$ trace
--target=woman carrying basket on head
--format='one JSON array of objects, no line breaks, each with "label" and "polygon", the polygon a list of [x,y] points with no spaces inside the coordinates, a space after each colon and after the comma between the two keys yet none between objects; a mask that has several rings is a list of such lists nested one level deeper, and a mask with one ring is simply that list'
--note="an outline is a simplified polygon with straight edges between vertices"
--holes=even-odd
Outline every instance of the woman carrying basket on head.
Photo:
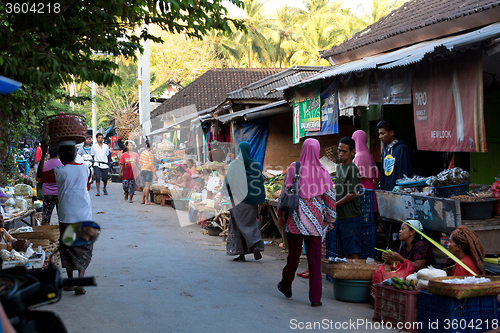
[{"label": "woman carrying basket on head", "polygon": [[123,153],[120,159],[120,164],[119,177],[122,181],[123,188],[124,192],[124,199],[129,201],[129,203],[133,203],[133,197],[135,193],[136,185],[135,179],[137,178],[138,172],[139,155],[133,151],[135,147],[135,142],[127,140],[125,143],[126,147],[126,152]]}]

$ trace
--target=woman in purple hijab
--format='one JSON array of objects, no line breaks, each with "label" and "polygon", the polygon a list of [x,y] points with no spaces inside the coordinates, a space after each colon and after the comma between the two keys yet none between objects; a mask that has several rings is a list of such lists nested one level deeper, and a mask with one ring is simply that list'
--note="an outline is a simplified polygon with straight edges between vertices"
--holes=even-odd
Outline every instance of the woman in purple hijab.
[{"label": "woman in purple hijab", "polygon": [[[325,220],[324,215],[326,215],[326,221],[330,226],[336,220],[336,194],[329,174],[319,161],[320,144],[316,139],[308,139],[303,143],[300,160],[299,199],[298,209],[285,217],[282,211],[278,210],[279,218],[278,223],[280,228],[286,231],[288,238],[289,252],[286,265],[283,270],[282,279],[277,288],[289,299],[292,295],[292,284],[299,262],[303,241],[305,244],[309,270],[309,299],[313,307],[322,305],[321,300],[322,289],[321,268],[321,251],[322,237],[325,231],[323,224]],[[295,161],[290,166],[285,177],[284,186],[292,187],[295,169]],[[326,205],[322,210],[322,203]],[[282,190],[282,196],[286,193]]]}]

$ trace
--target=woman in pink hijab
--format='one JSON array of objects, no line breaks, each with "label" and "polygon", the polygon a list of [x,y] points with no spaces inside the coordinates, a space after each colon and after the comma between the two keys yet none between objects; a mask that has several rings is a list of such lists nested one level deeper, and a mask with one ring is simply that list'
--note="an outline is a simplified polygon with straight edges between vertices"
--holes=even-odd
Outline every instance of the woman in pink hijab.
[{"label": "woman in pink hijab", "polygon": [[[298,266],[302,248],[302,244],[304,241],[307,256],[309,271],[309,299],[313,307],[322,305],[321,300],[322,289],[321,268],[321,246],[325,220],[324,215],[326,215],[326,221],[330,226],[336,220],[336,194],[329,174],[319,161],[320,144],[316,139],[306,139],[302,147],[300,161],[299,198],[298,208],[285,217],[283,212],[278,210],[279,219],[278,226],[286,231],[288,237],[289,251],[287,262],[282,274],[282,279],[278,286],[278,290],[288,298],[292,297],[292,283]],[[284,186],[292,187],[296,162],[292,162],[288,170],[284,182]],[[322,210],[322,203],[326,205]],[[281,196],[285,195],[283,190]]]},{"label": "woman in pink hijab", "polygon": [[[368,189],[374,190],[377,183],[379,182],[380,176],[378,169],[372,156],[367,146],[367,136],[365,132],[361,130],[358,130],[353,133],[352,138],[355,142],[356,153],[353,161],[357,167],[360,173],[361,178],[360,183],[361,187]],[[375,211],[379,210],[375,201]]]}]

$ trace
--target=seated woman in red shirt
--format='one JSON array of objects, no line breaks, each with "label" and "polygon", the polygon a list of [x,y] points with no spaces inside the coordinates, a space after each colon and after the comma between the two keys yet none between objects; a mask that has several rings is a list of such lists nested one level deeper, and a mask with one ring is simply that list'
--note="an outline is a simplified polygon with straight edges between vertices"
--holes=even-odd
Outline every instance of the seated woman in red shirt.
[{"label": "seated woman in red shirt", "polygon": [[[452,232],[450,242],[449,251],[464,263],[468,267],[478,275],[485,275],[484,261],[485,253],[483,247],[479,241],[476,233],[472,230],[465,226],[460,226]],[[470,272],[457,263],[453,267],[451,275],[454,276],[473,276]]]},{"label": "seated woman in red shirt", "polygon": [[181,165],[176,168],[176,172],[178,176],[178,181],[169,181],[170,184],[176,185],[183,188],[189,188],[193,189],[197,187],[196,183],[193,179],[186,171]]}]

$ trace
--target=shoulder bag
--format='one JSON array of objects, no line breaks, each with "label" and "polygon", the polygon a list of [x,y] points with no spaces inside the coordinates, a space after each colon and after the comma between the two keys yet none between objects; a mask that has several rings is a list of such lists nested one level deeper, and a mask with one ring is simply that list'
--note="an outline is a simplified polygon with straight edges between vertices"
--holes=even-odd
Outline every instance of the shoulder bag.
[{"label": "shoulder bag", "polygon": [[299,200],[299,189],[300,167],[300,162],[295,162],[295,173],[293,183],[290,189],[285,185],[283,185],[282,192],[285,191],[284,195],[280,195],[279,209],[284,212],[285,216],[287,216],[298,208]]}]

